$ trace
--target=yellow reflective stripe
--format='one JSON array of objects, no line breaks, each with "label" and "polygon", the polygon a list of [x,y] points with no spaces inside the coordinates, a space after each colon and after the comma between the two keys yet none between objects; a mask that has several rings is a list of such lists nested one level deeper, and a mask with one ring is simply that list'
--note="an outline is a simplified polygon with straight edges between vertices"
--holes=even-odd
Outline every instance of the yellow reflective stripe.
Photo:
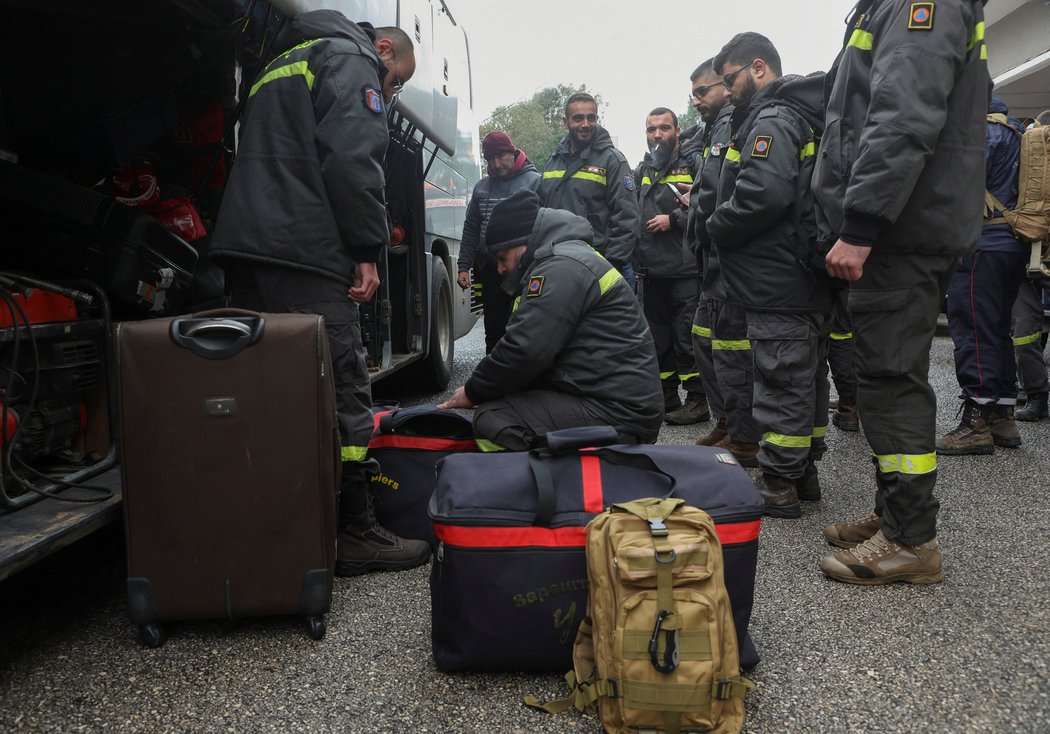
[{"label": "yellow reflective stripe", "polygon": [[679,374],[679,379],[683,382],[693,378],[697,378],[700,377],[700,373],[698,371],[697,373]]},{"label": "yellow reflective stripe", "polygon": [[873,47],[873,35],[869,32],[856,28],[847,43],[847,46],[855,47],[862,51],[871,51]]},{"label": "yellow reflective stripe", "polygon": [[712,339],[712,350],[735,351],[751,350],[751,346],[749,340],[724,340]]},{"label": "yellow reflective stripe", "polygon": [[983,41],[985,37],[985,22],[982,21],[977,23],[973,32],[969,43],[967,47],[967,52],[972,51],[977,45],[979,43]]},{"label": "yellow reflective stripe", "polygon": [[659,183],[692,183],[693,179],[691,175],[687,174],[678,174],[674,175],[669,175],[660,179]]},{"label": "yellow reflective stripe", "polygon": [[987,60],[988,58],[987,48],[986,44],[982,44],[980,55],[980,60]]},{"label": "yellow reflective stripe", "polygon": [[520,304],[521,298],[519,295],[518,297],[516,297],[512,305],[512,312],[517,310]]},{"label": "yellow reflective stripe", "polygon": [[606,177],[601,175],[582,171],[577,171],[572,174],[571,178],[587,180],[606,185],[607,181]]},{"label": "yellow reflective stripe", "polygon": [[307,84],[308,88],[312,90],[312,86],[314,81],[314,74],[309,70],[307,61],[300,61],[285,65],[268,72],[257,82],[252,87],[249,94],[249,97],[253,96],[259,89],[262,85],[281,78],[288,78],[294,76],[303,76]]},{"label": "yellow reflective stripe", "polygon": [[702,157],[706,159],[709,156],[711,148],[710,147],[706,147],[703,152],[703,156]]},{"label": "yellow reflective stripe", "polygon": [[623,279],[622,275],[616,268],[612,268],[602,276],[599,281],[600,293],[603,294],[617,282]]},{"label": "yellow reflective stripe", "polygon": [[825,425],[823,426],[815,426],[811,435],[813,439],[814,438],[822,438],[826,437],[829,428]]},{"label": "yellow reflective stripe", "polygon": [[763,433],[763,440],[771,444],[787,448],[807,448],[811,446],[811,436],[794,436],[772,433]]},{"label": "yellow reflective stripe", "polygon": [[873,454],[878,462],[880,473],[892,473],[897,472],[915,475],[927,474],[936,470],[937,466],[936,453],[919,455],[907,455],[901,454],[881,455]]},{"label": "yellow reflective stripe", "polygon": [[741,156],[739,151],[730,147],[725,154],[725,161],[731,161],[738,162]]},{"label": "yellow reflective stripe", "polygon": [[805,147],[800,150],[800,161],[804,161],[806,158],[814,156],[816,152],[816,146],[815,142],[809,142]]},{"label": "yellow reflective stripe", "polygon": [[691,329],[692,333],[702,337],[710,339],[711,337],[711,329],[707,327],[703,327],[695,324],[693,324]]},{"label": "yellow reflective stripe", "polygon": [[563,170],[553,170],[551,171],[546,171],[542,174],[544,179],[553,178],[560,178],[564,177],[565,171]]},{"label": "yellow reflective stripe", "polygon": [[652,183],[651,179],[647,176],[644,176],[641,181],[641,185],[645,186],[647,185],[651,185]]},{"label": "yellow reflective stripe", "polygon": [[675,371],[669,371],[667,372],[661,372],[660,375],[660,379],[662,380],[667,379],[672,377],[676,374]]},{"label": "yellow reflective stripe", "polygon": [[853,332],[851,331],[846,333],[834,332],[830,332],[830,339],[836,341],[849,340],[853,338]]},{"label": "yellow reflective stripe", "polygon": [[505,451],[505,448],[487,439],[477,438],[475,442],[479,450],[486,453],[493,452],[498,452]]},{"label": "yellow reflective stripe", "polygon": [[346,462],[352,461],[355,462],[360,462],[365,460],[367,455],[367,446],[343,446],[341,449],[341,461]]},{"label": "yellow reflective stripe", "polygon": [[1014,337],[1012,340],[1014,346],[1022,346],[1040,341],[1041,337],[1041,332],[1038,332],[1020,337]]}]

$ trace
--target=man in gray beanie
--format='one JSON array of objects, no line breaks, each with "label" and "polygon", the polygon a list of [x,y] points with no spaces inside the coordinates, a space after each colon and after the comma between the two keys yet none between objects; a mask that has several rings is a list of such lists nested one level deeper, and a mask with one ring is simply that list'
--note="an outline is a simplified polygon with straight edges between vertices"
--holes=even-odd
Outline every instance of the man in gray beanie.
[{"label": "man in gray beanie", "polygon": [[504,336],[442,408],[475,408],[474,430],[483,449],[527,450],[549,431],[580,426],[605,425],[616,427],[621,443],[655,443],[662,420],[662,395],[654,343],[637,298],[619,271],[592,248],[593,231],[586,219],[564,210],[540,208],[537,193],[525,189],[496,204],[491,213],[485,237],[487,250],[496,258],[506,289],[518,296]]}]

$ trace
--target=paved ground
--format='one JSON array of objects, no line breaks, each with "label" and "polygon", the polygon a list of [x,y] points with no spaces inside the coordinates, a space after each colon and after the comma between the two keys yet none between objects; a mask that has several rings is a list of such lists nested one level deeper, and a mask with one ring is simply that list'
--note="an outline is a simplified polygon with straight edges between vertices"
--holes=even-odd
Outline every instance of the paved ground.
[{"label": "paved ground", "polygon": [[[826,498],[797,521],[769,520],[763,528],[752,633],[764,659],[750,674],[760,688],[748,696],[746,733],[763,734],[830,732],[1050,733],[1050,587],[1046,571],[1050,548],[1050,423],[1022,425],[1025,446],[986,457],[945,458],[940,461],[940,538],[945,554],[945,583],[930,587],[863,588],[826,582],[815,565],[829,549],[820,536],[825,523],[863,516],[872,502],[870,454],[862,435],[830,431],[831,450],[821,467]],[[297,620],[260,619],[237,626],[211,622],[171,625],[168,644],[154,651],[140,647],[126,618],[122,540],[116,527],[0,584],[0,732],[424,732],[487,733],[598,732],[597,723],[572,712],[553,717],[524,708],[521,695],[553,697],[563,692],[559,674],[442,674],[434,669],[429,650],[428,570],[338,580],[325,640],[310,642]],[[954,428],[957,400],[948,339],[935,342],[933,372],[941,404],[939,429]],[[483,342],[478,329],[457,344],[457,385],[481,354]],[[677,428],[664,431],[661,442],[691,444],[696,429]],[[436,402],[438,396],[421,396],[410,402]]]}]

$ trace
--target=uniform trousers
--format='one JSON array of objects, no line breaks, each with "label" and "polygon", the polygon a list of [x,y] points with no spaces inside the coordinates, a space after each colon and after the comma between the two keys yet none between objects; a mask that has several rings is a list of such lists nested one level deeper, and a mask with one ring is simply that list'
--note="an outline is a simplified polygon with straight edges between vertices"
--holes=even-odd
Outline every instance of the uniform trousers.
[{"label": "uniform trousers", "polygon": [[753,362],[750,343],[747,338],[747,315],[742,307],[701,293],[692,328],[694,353],[712,412],[716,418],[725,418],[729,435],[734,441],[753,443],[759,441],[759,433],[752,414],[753,386]]},{"label": "uniform trousers", "polygon": [[1012,340],[1020,385],[1027,393],[1047,392],[1050,388],[1046,364],[1044,360],[1042,340],[1044,313],[1041,296],[1042,288],[1040,284],[1025,277],[1020,284],[1017,297],[1012,310]]},{"label": "uniform trousers", "polygon": [[857,385],[853,367],[853,343],[852,322],[848,308],[848,286],[844,285],[833,292],[832,321],[828,354],[828,363],[840,405],[856,406]]},{"label": "uniform trousers", "polygon": [[912,546],[924,543],[936,536],[936,518],[939,504],[934,495],[937,474],[936,441],[936,397],[928,379],[931,347],[940,309],[957,257],[950,255],[926,255],[885,252],[875,246],[866,261],[861,279],[851,283],[848,303],[854,325],[854,365],[858,383],[858,406],[864,432],[873,453],[876,487],[875,508],[881,519],[881,528],[886,537]]},{"label": "uniform trousers", "polygon": [[682,386],[690,398],[699,399],[704,396],[704,387],[692,348],[691,337],[692,320],[697,306],[698,278],[693,277],[681,278],[658,278],[646,277],[643,298],[643,307],[655,345],[666,408],[675,409],[679,404],[678,387]]},{"label": "uniform trousers", "polygon": [[506,293],[502,287],[504,278],[498,271],[498,266],[491,257],[479,258],[480,263],[475,265],[475,272],[481,285],[486,350],[486,354],[491,352],[495,345],[505,333],[507,324],[513,307],[514,297]]}]

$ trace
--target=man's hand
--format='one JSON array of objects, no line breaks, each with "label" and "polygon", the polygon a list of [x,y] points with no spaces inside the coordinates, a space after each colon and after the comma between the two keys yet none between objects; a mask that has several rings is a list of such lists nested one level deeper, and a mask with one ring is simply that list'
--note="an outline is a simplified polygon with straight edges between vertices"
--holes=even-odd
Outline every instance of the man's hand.
[{"label": "man's hand", "polygon": [[353,301],[359,303],[364,303],[370,301],[381,283],[380,282],[375,263],[357,263],[355,269],[355,285],[348,290],[348,298]]},{"label": "man's hand", "polygon": [[860,279],[863,273],[863,267],[871,251],[871,247],[854,245],[839,239],[826,256],[827,271],[830,276],[849,281],[855,281]]},{"label": "man's hand", "polygon": [[470,275],[469,271],[460,271],[457,276],[457,282],[461,289],[467,289],[470,285]]},{"label": "man's hand", "polygon": [[681,205],[688,210],[691,198],[691,184],[683,183],[681,182],[676,184],[677,187],[682,193]]},{"label": "man's hand", "polygon": [[654,232],[665,232],[670,230],[670,216],[665,214],[658,214],[648,221],[646,224],[648,230]]},{"label": "man's hand", "polygon": [[476,405],[467,398],[464,387],[460,386],[447,401],[437,405],[438,409],[453,409],[457,408],[466,409],[474,408]]}]

